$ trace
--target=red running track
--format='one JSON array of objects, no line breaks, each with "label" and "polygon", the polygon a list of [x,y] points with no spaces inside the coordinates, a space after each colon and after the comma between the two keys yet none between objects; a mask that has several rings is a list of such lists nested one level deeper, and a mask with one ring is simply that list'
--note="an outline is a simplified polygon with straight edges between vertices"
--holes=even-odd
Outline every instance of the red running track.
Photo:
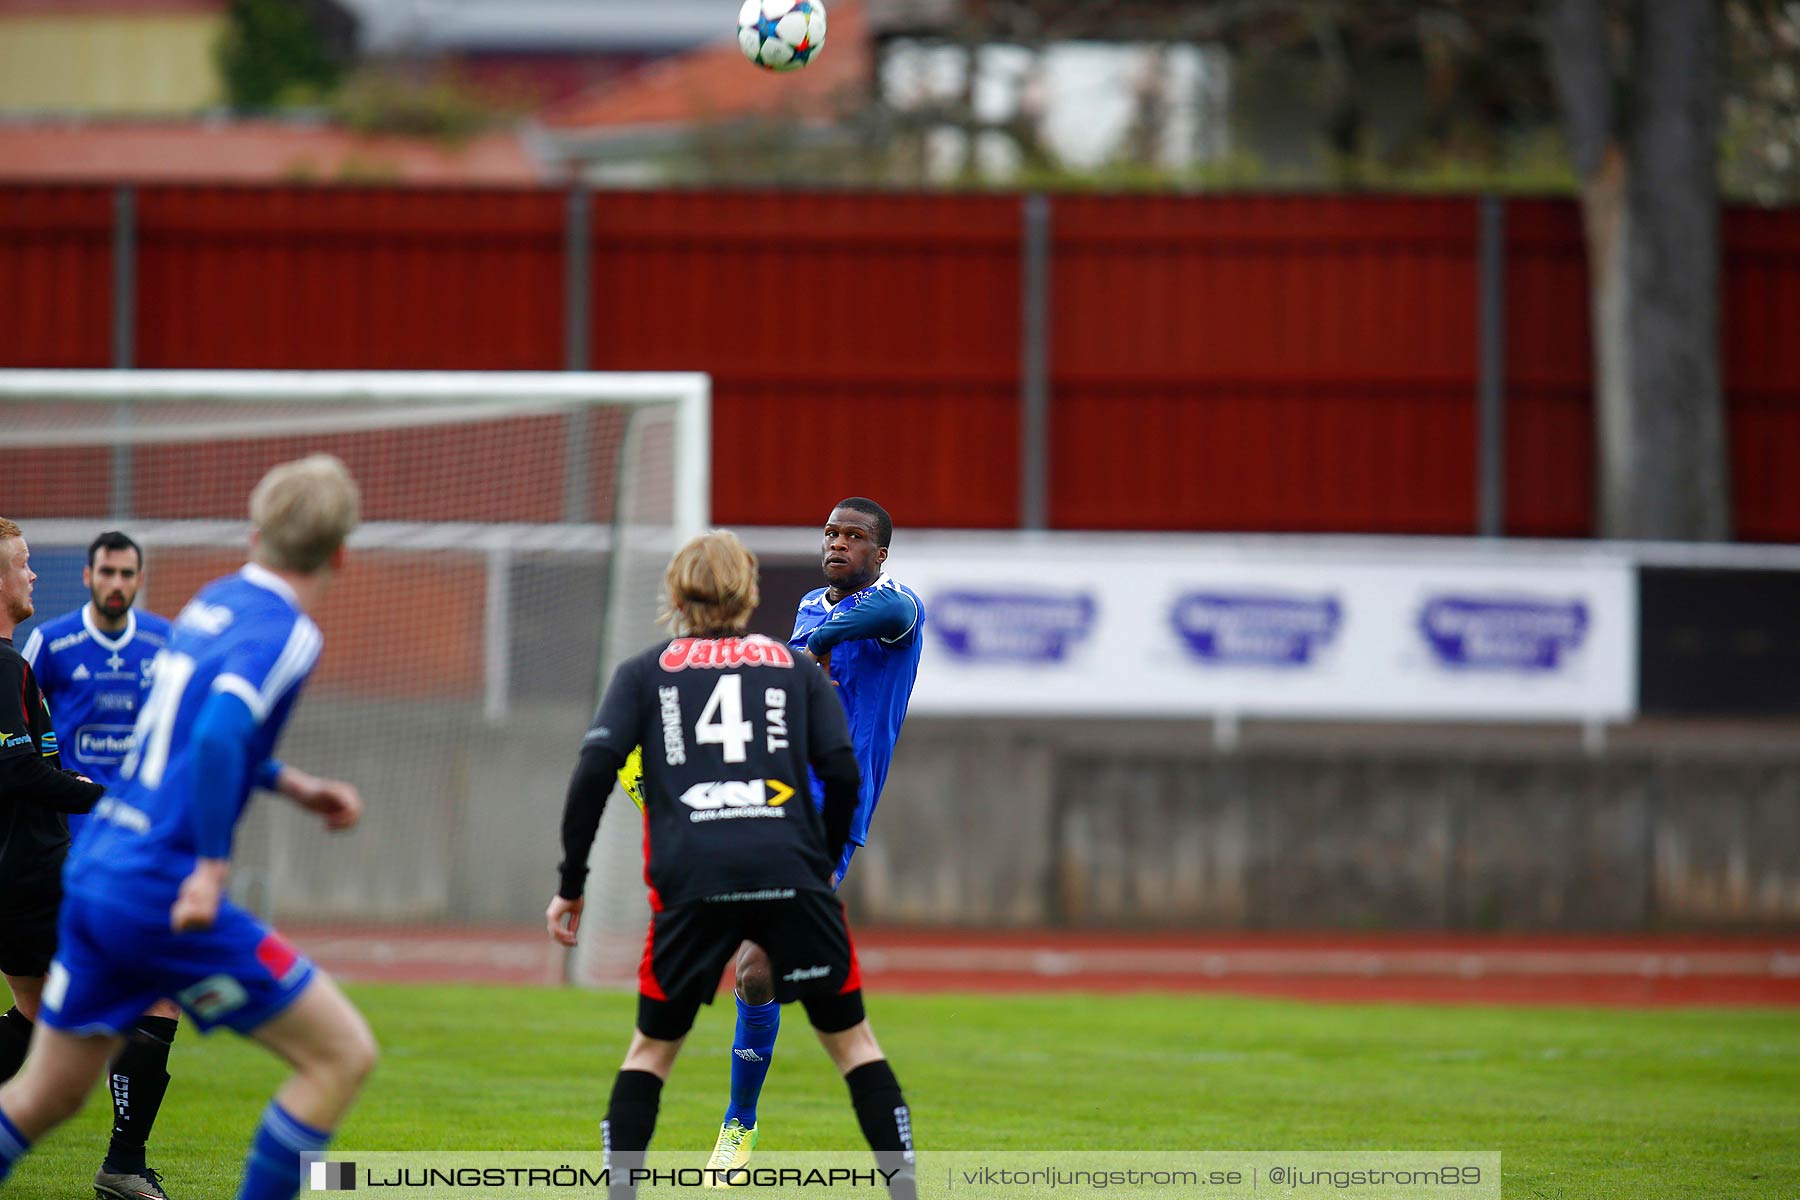
[{"label": "red running track", "polygon": [[[1678,1006],[1800,1006],[1800,936],[1330,934],[1167,934],[872,930],[856,935],[865,982],[873,992],[1101,992],[1164,991],[1272,996],[1324,1002],[1393,1002],[1507,1005]],[[563,979],[563,953],[531,929],[390,929],[331,926],[288,930],[294,941],[341,979],[364,981],[554,984]]]}]

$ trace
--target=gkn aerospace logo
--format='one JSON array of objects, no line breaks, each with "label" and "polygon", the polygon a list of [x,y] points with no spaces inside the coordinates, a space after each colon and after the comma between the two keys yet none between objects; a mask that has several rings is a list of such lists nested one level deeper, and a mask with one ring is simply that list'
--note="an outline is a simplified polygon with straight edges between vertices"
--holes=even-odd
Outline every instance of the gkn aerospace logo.
[{"label": "gkn aerospace logo", "polygon": [[796,793],[794,788],[779,780],[771,779],[758,779],[745,781],[708,781],[690,786],[681,797],[681,802],[691,808],[690,821],[696,823],[743,818],[785,818],[786,813],[783,807]]}]

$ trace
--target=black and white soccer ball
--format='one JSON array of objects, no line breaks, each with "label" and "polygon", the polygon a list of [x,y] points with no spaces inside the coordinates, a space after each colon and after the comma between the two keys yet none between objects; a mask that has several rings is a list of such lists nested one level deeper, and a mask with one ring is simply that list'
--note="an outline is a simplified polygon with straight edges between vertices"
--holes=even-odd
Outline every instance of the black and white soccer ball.
[{"label": "black and white soccer ball", "polygon": [[827,21],[823,0],[744,0],[739,16],[738,33],[740,47],[751,62],[768,70],[786,72],[798,70],[810,64],[821,51],[826,37]]}]

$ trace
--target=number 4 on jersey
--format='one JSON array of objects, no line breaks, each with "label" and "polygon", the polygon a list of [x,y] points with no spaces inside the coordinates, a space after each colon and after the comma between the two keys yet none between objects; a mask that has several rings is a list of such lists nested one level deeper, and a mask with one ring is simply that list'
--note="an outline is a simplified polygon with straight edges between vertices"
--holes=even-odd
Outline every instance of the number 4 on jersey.
[{"label": "number 4 on jersey", "polygon": [[702,711],[695,729],[697,744],[716,744],[721,745],[724,761],[728,763],[742,763],[747,761],[747,747],[754,737],[752,722],[744,717],[741,675],[727,674],[720,678]]}]

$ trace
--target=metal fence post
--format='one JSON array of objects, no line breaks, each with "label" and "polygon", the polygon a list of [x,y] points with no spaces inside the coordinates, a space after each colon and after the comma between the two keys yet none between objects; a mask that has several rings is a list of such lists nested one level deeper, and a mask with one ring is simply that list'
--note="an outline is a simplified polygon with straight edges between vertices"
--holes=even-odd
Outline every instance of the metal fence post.
[{"label": "metal fence post", "polygon": [[1499,196],[1485,195],[1478,203],[1479,283],[1479,332],[1478,533],[1485,537],[1503,537],[1505,530],[1505,368],[1506,346],[1505,309],[1506,302],[1504,201]]},{"label": "metal fence post", "polygon": [[[135,367],[136,274],[137,232],[135,192],[129,185],[114,189],[113,202],[111,341],[112,364],[115,369],[126,370]],[[134,472],[133,447],[127,436],[135,418],[129,401],[118,403],[114,408],[115,439],[111,449],[110,513],[115,517],[128,519],[133,513]]]},{"label": "metal fence post", "polygon": [[1020,424],[1020,527],[1037,531],[1048,528],[1049,457],[1050,447],[1050,304],[1052,280],[1051,247],[1051,201],[1045,194],[1035,193],[1023,197],[1022,217]]},{"label": "metal fence post", "polygon": [[[591,189],[579,182],[568,190],[565,223],[565,278],[564,301],[565,337],[565,370],[584,371],[590,369],[591,263]],[[583,524],[589,518],[589,420],[592,410],[584,405],[569,413],[565,447],[565,478],[564,521]]]}]

